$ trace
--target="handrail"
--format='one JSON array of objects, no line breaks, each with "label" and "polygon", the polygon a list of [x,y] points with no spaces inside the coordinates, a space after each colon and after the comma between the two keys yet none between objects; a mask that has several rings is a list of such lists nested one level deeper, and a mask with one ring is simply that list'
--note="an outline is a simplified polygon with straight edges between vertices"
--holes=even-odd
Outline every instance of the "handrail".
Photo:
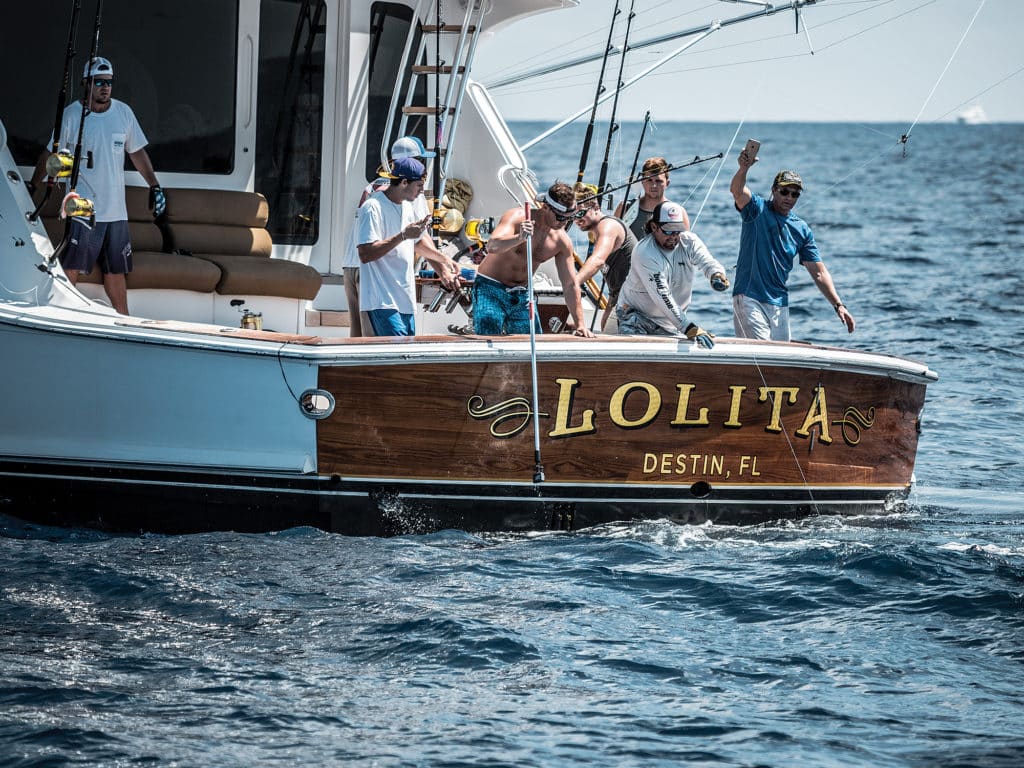
[{"label": "handrail", "polygon": [[[392,130],[394,126],[394,116],[399,107],[398,103],[399,99],[398,95],[401,90],[399,82],[393,92],[385,129],[380,149],[380,158],[382,167],[388,166]],[[415,38],[417,32],[423,0],[417,0],[413,10],[412,21],[403,51],[401,61],[409,62],[409,53],[412,47],[412,42]],[[409,85],[412,87],[412,77]]]},{"label": "handrail", "polygon": [[[487,9],[485,0],[479,0],[479,9],[475,24],[475,29],[469,51],[467,55],[463,73],[459,75],[460,81],[460,86],[450,125],[447,139],[445,146],[450,148],[453,144],[466,92],[472,64],[482,28],[483,18]],[[448,175],[449,166],[452,156],[452,152],[445,152],[441,176],[446,179]],[[472,3],[468,3],[466,21],[469,22],[469,15],[468,10],[472,7]],[[455,73],[453,68],[450,85],[454,83]],[[457,65],[461,57],[461,49],[455,61]]]}]

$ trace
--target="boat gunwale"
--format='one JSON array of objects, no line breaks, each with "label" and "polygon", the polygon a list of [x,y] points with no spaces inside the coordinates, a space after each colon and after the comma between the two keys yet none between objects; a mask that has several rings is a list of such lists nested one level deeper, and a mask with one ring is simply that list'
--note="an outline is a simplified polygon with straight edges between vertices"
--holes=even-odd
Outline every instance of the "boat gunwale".
[{"label": "boat gunwale", "polygon": [[[102,316],[108,323],[84,322],[77,310],[58,310],[71,315],[73,321],[55,315],[51,306],[47,312],[10,312],[9,306],[0,306],[0,322],[42,332],[52,332],[125,342],[159,344],[205,351],[264,355],[330,366],[347,365],[404,365],[433,362],[460,363],[492,358],[497,362],[514,362],[530,358],[529,336],[523,335],[499,337],[471,336],[365,337],[357,339],[256,331],[213,325]],[[621,362],[629,359],[646,363],[664,362],[824,369],[887,377],[926,385],[937,381],[939,375],[920,362],[891,355],[799,342],[775,342],[719,337],[713,350],[705,350],[688,340],[672,337],[602,336],[590,339],[561,334],[537,336],[537,352],[540,362]]]}]

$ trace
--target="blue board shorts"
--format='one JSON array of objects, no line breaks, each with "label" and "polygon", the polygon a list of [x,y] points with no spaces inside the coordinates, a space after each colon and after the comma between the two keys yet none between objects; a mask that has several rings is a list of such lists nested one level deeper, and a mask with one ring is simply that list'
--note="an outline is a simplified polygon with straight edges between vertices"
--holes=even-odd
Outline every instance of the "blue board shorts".
[{"label": "blue board shorts", "polygon": [[[526,286],[509,287],[492,278],[477,274],[473,284],[473,317],[474,333],[481,335],[530,334],[530,327],[528,293]],[[535,319],[535,333],[542,333],[539,319]]]},{"label": "blue board shorts", "polygon": [[375,336],[415,336],[415,317],[411,314],[404,314],[392,309],[377,309],[367,311]]},{"label": "blue board shorts", "polygon": [[132,271],[132,253],[129,230],[127,221],[97,222],[90,228],[79,219],[72,219],[69,243],[61,258],[62,267],[66,270],[76,270],[81,273],[89,274],[98,261],[102,274],[126,274]]}]

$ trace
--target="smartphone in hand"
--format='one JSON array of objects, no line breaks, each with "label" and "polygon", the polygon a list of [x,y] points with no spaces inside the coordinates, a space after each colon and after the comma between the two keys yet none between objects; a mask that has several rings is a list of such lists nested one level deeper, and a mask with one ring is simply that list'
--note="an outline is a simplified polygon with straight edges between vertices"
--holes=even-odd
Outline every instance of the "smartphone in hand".
[{"label": "smartphone in hand", "polygon": [[743,152],[748,158],[752,162],[757,159],[757,154],[760,147],[760,142],[755,139],[748,139]]}]

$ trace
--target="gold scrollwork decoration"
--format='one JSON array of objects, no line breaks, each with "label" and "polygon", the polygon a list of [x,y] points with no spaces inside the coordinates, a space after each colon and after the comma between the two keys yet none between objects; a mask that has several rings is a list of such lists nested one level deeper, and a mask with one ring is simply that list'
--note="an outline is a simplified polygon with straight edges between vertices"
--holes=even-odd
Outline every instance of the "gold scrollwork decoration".
[{"label": "gold scrollwork decoration", "polygon": [[869,429],[874,425],[875,407],[869,407],[866,414],[854,406],[847,406],[842,419],[833,420],[832,423],[840,426],[844,441],[851,446],[855,446],[859,443],[862,436],[862,429]]},{"label": "gold scrollwork decoration", "polygon": [[[491,435],[497,438],[507,438],[512,437],[523,431],[528,425],[533,415],[530,401],[524,397],[517,397],[486,407],[484,399],[478,395],[473,395],[467,402],[468,413],[475,419],[482,419],[497,415],[490,425],[489,430]],[[511,428],[502,429],[502,425],[511,420],[517,420]],[[548,417],[547,413],[539,412],[539,416]]]}]

